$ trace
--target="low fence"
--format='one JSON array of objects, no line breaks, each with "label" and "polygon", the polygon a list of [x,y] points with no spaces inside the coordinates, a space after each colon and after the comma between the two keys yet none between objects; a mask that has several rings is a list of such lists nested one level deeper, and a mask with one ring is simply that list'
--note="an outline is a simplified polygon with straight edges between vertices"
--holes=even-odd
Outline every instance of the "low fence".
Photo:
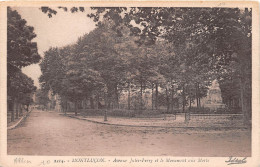
[{"label": "low fence", "polygon": [[243,118],[243,114],[190,114],[190,119],[227,119],[227,118],[232,120],[233,119],[241,119]]},{"label": "low fence", "polygon": [[[230,128],[240,128],[244,127],[243,116],[242,114],[211,114],[177,113],[170,114],[162,113],[158,111],[150,111],[150,114],[147,110],[141,111],[143,112],[134,110],[126,112],[120,113],[120,111],[114,111],[108,110],[106,113],[105,110],[82,110],[78,112],[76,117],[96,122],[100,122],[104,123],[108,122],[114,124],[130,125],[141,126],[146,126],[169,127],[184,127],[213,128],[219,128],[223,127]],[[74,112],[68,112],[67,114],[73,117],[75,116]]]},{"label": "low fence", "polygon": [[[239,120],[243,118],[243,114],[237,114],[223,113],[219,114],[214,112],[212,113],[194,113],[188,112],[190,113],[184,113],[179,110],[178,110],[171,112],[166,112],[166,110],[125,110],[119,109],[115,110],[95,109],[86,109],[84,110],[78,110],[77,113],[83,116],[104,116],[105,114],[109,117],[117,117],[138,118],[163,118],[176,119],[177,116],[178,118],[185,117],[183,118],[188,117],[185,119],[228,119],[232,120],[235,119],[239,119]],[[69,113],[70,113],[75,111],[69,111]]]}]

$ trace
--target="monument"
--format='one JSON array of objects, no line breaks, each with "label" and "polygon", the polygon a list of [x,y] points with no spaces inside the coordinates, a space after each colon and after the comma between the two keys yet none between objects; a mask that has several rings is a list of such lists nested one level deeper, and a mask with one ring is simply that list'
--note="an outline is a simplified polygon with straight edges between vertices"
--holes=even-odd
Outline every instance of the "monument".
[{"label": "monument", "polygon": [[210,108],[210,110],[218,111],[216,110],[219,108],[225,108],[225,105],[224,105],[222,100],[220,86],[219,88],[219,84],[216,79],[212,82],[212,84],[208,91],[207,96],[206,98],[201,101],[203,101],[202,106],[205,107]]}]

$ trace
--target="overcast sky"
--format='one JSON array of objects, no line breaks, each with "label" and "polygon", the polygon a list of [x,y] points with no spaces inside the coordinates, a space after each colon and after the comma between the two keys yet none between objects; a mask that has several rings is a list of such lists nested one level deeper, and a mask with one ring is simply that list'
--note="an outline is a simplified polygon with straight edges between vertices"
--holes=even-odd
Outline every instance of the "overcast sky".
[{"label": "overcast sky", "polygon": [[[60,47],[76,42],[79,37],[89,32],[95,28],[95,23],[91,19],[86,16],[87,12],[80,12],[76,13],[64,12],[58,9],[58,13],[51,18],[50,18],[39,10],[39,8],[31,7],[23,7],[17,8],[13,7],[11,8],[17,10],[20,15],[27,21],[27,25],[33,26],[37,35],[37,36],[33,41],[37,42],[39,54],[43,57],[44,55],[43,53],[51,47],[56,47],[54,46]],[[34,64],[24,68],[21,70],[27,75],[33,79],[36,86],[40,88],[38,79],[41,74],[40,68],[38,64]]]}]

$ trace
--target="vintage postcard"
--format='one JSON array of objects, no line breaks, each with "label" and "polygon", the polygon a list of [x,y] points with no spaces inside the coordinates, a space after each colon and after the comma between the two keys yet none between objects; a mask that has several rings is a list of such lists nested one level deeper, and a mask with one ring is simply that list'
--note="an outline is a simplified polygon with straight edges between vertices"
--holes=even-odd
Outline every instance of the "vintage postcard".
[{"label": "vintage postcard", "polygon": [[1,79],[0,92],[0,138],[0,167],[75,166],[167,166],[217,166],[260,167],[259,77],[259,3],[254,1],[105,1],[24,1],[0,2],[0,56],[0,75]]}]

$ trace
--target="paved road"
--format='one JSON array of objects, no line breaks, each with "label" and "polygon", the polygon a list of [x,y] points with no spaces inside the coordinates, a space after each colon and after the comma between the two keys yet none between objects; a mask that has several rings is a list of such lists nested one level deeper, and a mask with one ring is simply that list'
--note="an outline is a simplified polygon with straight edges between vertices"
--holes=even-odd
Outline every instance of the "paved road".
[{"label": "paved road", "polygon": [[144,155],[151,156],[200,156],[251,156],[250,130],[228,130],[220,131],[212,130],[206,131],[198,130],[176,129],[143,128],[123,127],[118,127],[114,126],[97,124],[64,116],[57,112],[37,111],[32,111],[29,117],[18,127],[12,130],[8,130],[8,154],[37,155],[61,155],[74,156],[93,155],[98,156],[105,155],[110,156],[117,155],[140,156]]}]

